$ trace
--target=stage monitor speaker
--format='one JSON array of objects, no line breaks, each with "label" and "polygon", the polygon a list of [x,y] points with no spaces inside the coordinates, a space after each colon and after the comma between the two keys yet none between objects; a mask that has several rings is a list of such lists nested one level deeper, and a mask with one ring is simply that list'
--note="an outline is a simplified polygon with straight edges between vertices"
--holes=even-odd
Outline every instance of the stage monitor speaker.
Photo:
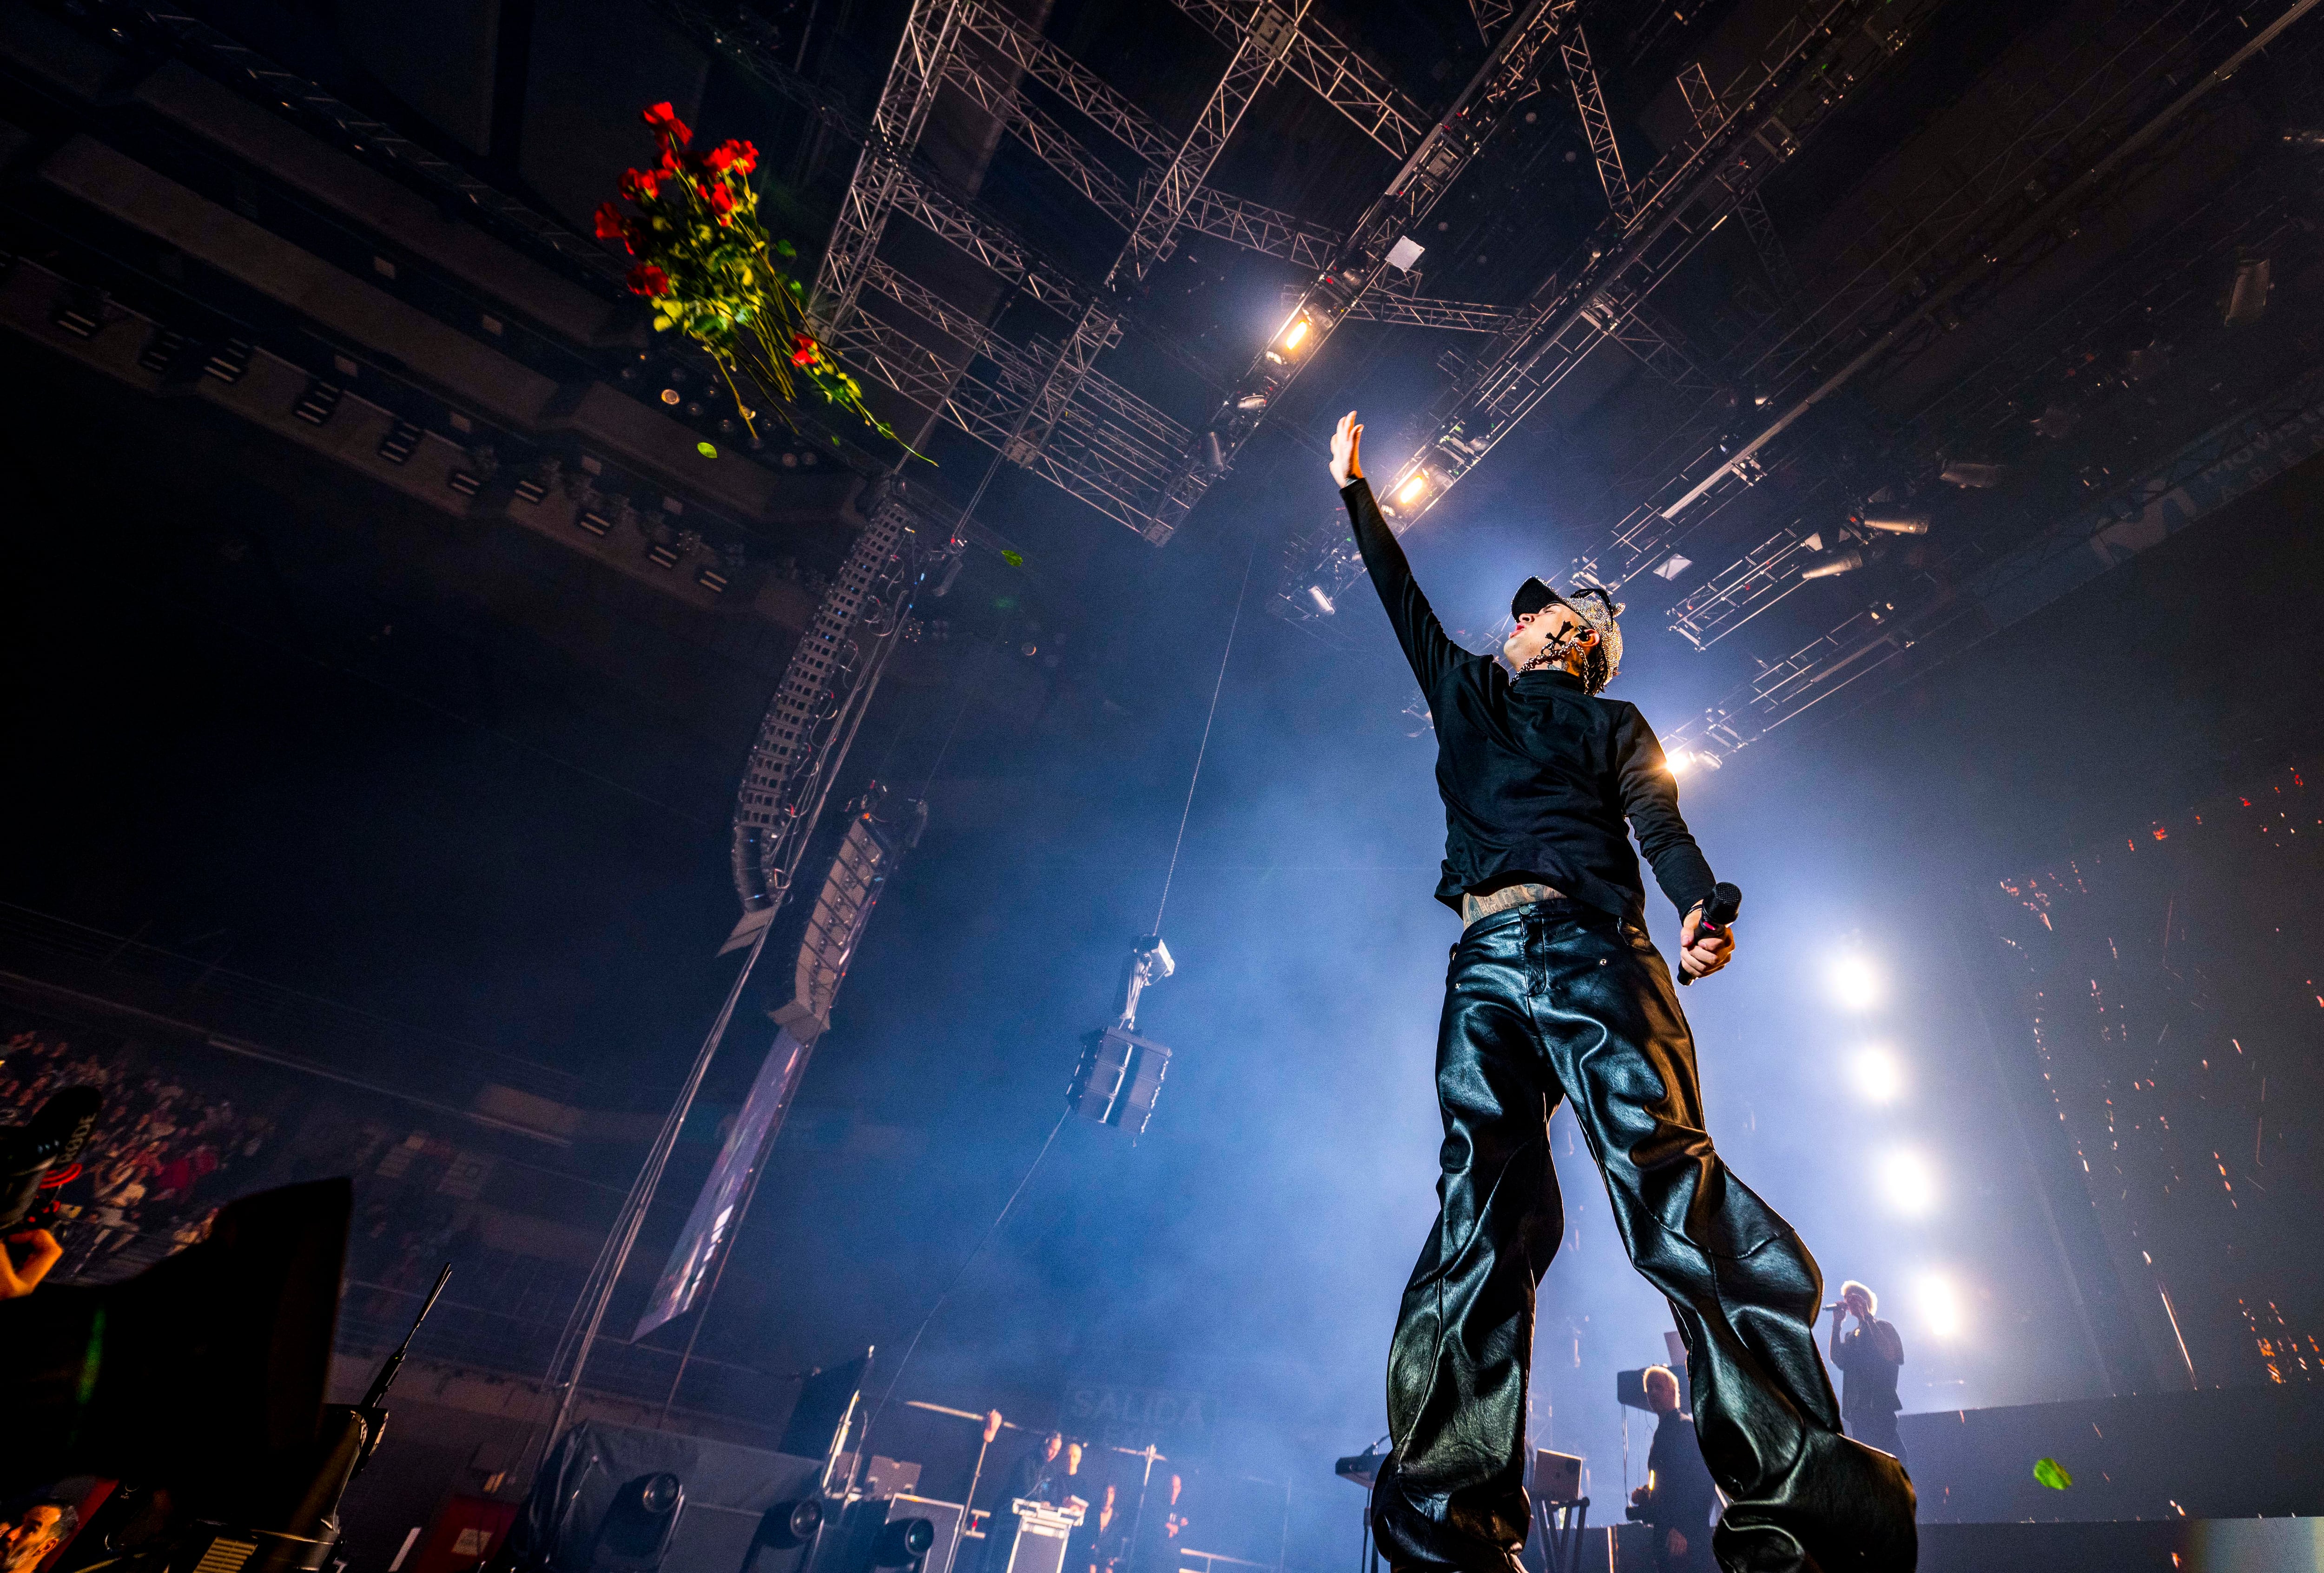
[{"label": "stage monitor speaker", "polygon": [[1581,1499],[1582,1458],[1545,1449],[1536,1449],[1530,1487],[1536,1501],[1550,1506],[1577,1502]]},{"label": "stage monitor speaker", "polygon": [[841,1427],[849,1418],[872,1357],[867,1355],[833,1367],[817,1371],[805,1380],[776,1451],[792,1457],[824,1458],[832,1457],[839,1440]]},{"label": "stage monitor speaker", "polygon": [[670,1549],[687,1501],[684,1485],[676,1474],[661,1472],[632,1477],[620,1488],[601,1522],[586,1564],[592,1573],[658,1573]]},{"label": "stage monitor speaker", "polygon": [[963,1505],[899,1494],[882,1498],[861,1499],[847,1505],[842,1522],[843,1533],[835,1554],[818,1560],[836,1573],[950,1573],[952,1557],[960,1534]]}]

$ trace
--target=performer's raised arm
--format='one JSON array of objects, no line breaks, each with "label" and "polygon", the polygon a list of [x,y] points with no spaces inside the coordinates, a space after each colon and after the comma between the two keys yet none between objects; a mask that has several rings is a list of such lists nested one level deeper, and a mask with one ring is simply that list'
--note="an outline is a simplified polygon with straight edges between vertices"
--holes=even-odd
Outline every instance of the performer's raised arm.
[{"label": "performer's raised arm", "polygon": [[1360,446],[1362,429],[1352,410],[1341,419],[1332,437],[1331,470],[1350,515],[1360,552],[1424,694],[1432,692],[1438,678],[1468,654],[1450,639],[1415,579],[1404,550],[1381,515],[1360,467]]}]

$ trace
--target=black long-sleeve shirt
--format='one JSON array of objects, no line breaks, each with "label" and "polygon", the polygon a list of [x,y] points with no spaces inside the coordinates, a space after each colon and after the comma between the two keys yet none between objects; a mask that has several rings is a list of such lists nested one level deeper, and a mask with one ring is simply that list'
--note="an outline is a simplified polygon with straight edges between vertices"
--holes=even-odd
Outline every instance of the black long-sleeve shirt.
[{"label": "black long-sleeve shirt", "polygon": [[1701,1538],[1709,1520],[1715,1495],[1715,1485],[1702,1455],[1697,1434],[1691,1417],[1674,1412],[1659,1418],[1650,1449],[1647,1467],[1654,1485],[1646,1506],[1646,1521],[1662,1529],[1676,1528],[1692,1540]]},{"label": "black long-sleeve shirt", "polygon": [[1654,732],[1632,704],[1587,695],[1578,678],[1562,670],[1536,670],[1511,678],[1496,658],[1471,654],[1452,641],[1415,581],[1407,559],[1381,516],[1367,483],[1359,477],[1342,490],[1362,557],[1430,709],[1440,746],[1435,777],[1447,813],[1447,849],[1436,897],[1458,911],[1463,892],[1530,876],[1576,900],[1643,925],[1643,881],[1624,823],[1635,832],[1663,891],[1683,913],[1711,893],[1715,878],[1678,811],[1676,786]]}]

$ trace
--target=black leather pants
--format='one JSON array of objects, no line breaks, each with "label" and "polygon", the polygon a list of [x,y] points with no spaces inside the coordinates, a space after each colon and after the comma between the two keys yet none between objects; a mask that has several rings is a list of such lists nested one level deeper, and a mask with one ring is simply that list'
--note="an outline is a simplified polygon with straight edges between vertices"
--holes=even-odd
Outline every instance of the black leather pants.
[{"label": "black leather pants", "polygon": [[1440,1032],[1436,1077],[1444,1127],[1439,1217],[1404,1293],[1387,1380],[1394,1454],[1374,1486],[1374,1532],[1396,1569],[1509,1570],[1529,1529],[1524,1427],[1536,1287],[1563,1237],[1563,1216],[1548,1145],[1548,1116],[1564,1096],[1603,1174],[1618,1228],[1635,1266],[1668,1298],[1687,1347],[1698,1435],[1711,1475],[1730,1500],[1712,1544],[1728,1573],[1912,1569],[1916,1558],[1913,1488],[1895,1459],[1847,1439],[1812,1334],[1822,1283],[1815,1263],[1790,1227],[1725,1168],[1704,1129],[1692,1046],[1667,969],[1646,936],[1587,907],[1559,899],[1516,908],[1471,924],[1453,952]]}]

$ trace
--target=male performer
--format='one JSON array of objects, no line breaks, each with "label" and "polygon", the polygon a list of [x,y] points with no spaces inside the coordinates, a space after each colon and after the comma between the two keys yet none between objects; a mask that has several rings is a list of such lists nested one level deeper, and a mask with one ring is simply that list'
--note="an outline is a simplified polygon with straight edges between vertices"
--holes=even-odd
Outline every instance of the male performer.
[{"label": "male performer", "polygon": [[[1842,1283],[1840,1302],[1832,1306],[1831,1361],[1844,1375],[1842,1412],[1849,1436],[1902,1459],[1904,1453],[1895,1417],[1902,1405],[1896,1383],[1903,1361],[1902,1341],[1894,1325],[1877,1318],[1877,1295],[1864,1284],[1849,1279]],[[1858,1325],[1843,1337],[1843,1325],[1852,1316]]]},{"label": "male performer", "polygon": [[1796,1234],[1724,1167],[1704,1129],[1692,1040],[1664,961],[1645,932],[1643,887],[1624,825],[1634,828],[1664,891],[1683,913],[1681,969],[1699,979],[1725,965],[1734,942],[1701,915],[1715,880],[1684,824],[1658,741],[1633,706],[1596,697],[1621,662],[1618,609],[1604,591],[1581,587],[1566,597],[1529,578],[1511,603],[1517,626],[1502,649],[1516,675],[1453,645],[1423,596],[1362,476],[1354,412],[1339,422],[1330,458],[1360,551],[1434,719],[1449,842],[1437,897],[1462,915],[1440,1029],[1436,1077],[1443,1126],[1439,1218],[1405,1290],[1387,1381],[1394,1449],[1373,1489],[1374,1533],[1397,1572],[1514,1573],[1529,1523],[1523,1434],[1536,1288],[1563,1236],[1563,1215],[1547,1144],[1547,1118],[1560,1097],[1571,1098],[1634,1265],[1668,1298],[1686,1343],[1702,1451],[1730,1503],[1712,1542],[1729,1573],[1910,1570],[1915,1559],[1912,1488],[1895,1460],[1848,1440],[1812,1338],[1821,1277]]},{"label": "male performer", "polygon": [[1648,1481],[1632,1493],[1630,1517],[1654,1527],[1655,1565],[1660,1573],[1698,1573],[1711,1567],[1709,1528],[1715,1487],[1704,1464],[1692,1417],[1681,1411],[1679,1380],[1666,1366],[1649,1366],[1643,1374],[1646,1398],[1658,1419],[1647,1460]]}]

